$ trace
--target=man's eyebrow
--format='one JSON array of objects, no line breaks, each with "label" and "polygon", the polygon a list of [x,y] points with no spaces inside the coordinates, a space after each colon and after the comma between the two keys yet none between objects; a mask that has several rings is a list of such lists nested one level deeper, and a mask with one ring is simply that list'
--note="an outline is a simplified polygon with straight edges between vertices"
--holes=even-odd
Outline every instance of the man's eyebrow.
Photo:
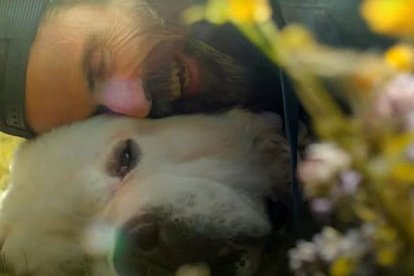
[{"label": "man's eyebrow", "polygon": [[112,52],[108,46],[104,35],[99,33],[99,36],[95,35],[92,36],[85,41],[82,58],[82,62],[83,70],[89,90],[92,92],[96,89],[97,82],[101,82],[106,80],[110,75],[111,71],[112,59]]},{"label": "man's eyebrow", "polygon": [[82,72],[83,72],[86,79],[87,85],[90,92],[94,91],[95,87],[95,77],[91,67],[91,60],[92,54],[97,44],[97,39],[93,36],[88,38],[87,38],[85,42],[83,47],[82,62]]}]

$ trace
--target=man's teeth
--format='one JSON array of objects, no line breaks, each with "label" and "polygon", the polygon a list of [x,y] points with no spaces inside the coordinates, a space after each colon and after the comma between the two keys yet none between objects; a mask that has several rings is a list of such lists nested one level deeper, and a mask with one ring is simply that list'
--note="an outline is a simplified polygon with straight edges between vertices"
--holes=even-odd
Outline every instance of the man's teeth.
[{"label": "man's teeth", "polygon": [[179,69],[177,65],[177,62],[174,62],[174,63],[171,74],[171,93],[174,98],[176,98],[180,96],[182,92],[182,89],[179,76]]},{"label": "man's teeth", "polygon": [[189,74],[186,67],[180,62],[179,61],[175,61],[173,65],[172,71],[171,74],[171,95],[175,98],[177,98],[182,95],[184,88],[186,88],[189,84]]}]

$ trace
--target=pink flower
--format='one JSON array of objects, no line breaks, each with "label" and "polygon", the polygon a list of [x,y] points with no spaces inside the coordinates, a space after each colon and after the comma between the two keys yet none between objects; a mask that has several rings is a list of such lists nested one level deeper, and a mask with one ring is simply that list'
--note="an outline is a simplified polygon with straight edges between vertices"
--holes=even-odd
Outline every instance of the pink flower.
[{"label": "pink flower", "polygon": [[374,120],[384,120],[395,122],[398,126],[402,126],[405,128],[413,129],[414,125],[414,75],[408,74],[399,74],[388,83],[380,92],[374,102]]},{"label": "pink flower", "polygon": [[347,169],[351,163],[351,157],[344,151],[332,143],[321,143],[310,145],[307,150],[307,158],[299,167],[298,172],[299,178],[306,184],[326,183],[332,181],[340,171]]}]

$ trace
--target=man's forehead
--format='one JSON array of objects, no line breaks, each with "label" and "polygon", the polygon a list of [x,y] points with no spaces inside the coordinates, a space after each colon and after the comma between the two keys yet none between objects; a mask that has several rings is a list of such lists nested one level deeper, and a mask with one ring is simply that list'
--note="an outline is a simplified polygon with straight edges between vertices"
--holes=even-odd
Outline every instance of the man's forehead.
[{"label": "man's forehead", "polygon": [[[148,16],[150,13],[153,18],[158,13],[148,1],[144,0],[51,0],[51,4],[49,4],[45,17],[46,20],[53,18],[58,15],[67,10],[74,8],[89,8],[89,13],[95,8],[110,8],[106,10],[108,11],[112,9],[112,8],[121,10],[124,17],[133,16],[135,20],[141,18],[144,11]],[[80,15],[73,19],[79,20]],[[87,16],[88,9],[86,9],[86,14],[82,16]]]}]

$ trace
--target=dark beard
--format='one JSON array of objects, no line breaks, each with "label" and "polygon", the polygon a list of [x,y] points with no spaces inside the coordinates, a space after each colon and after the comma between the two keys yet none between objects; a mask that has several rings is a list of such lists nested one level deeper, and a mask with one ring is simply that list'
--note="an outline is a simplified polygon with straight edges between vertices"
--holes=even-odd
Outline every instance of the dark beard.
[{"label": "dark beard", "polygon": [[152,106],[150,117],[156,118],[163,117],[175,114],[185,114],[190,113],[219,111],[236,106],[245,106],[250,89],[251,77],[248,71],[237,63],[234,59],[204,43],[199,41],[189,41],[183,46],[184,52],[197,60],[201,69],[201,86],[198,92],[194,95],[183,95],[176,99],[172,99],[170,95],[171,87],[170,75],[172,70],[174,54],[166,55],[165,52],[171,51],[172,46],[164,45],[164,49],[158,56],[154,55],[151,59],[151,64],[147,66],[144,81],[145,90],[148,90],[152,97]]}]

